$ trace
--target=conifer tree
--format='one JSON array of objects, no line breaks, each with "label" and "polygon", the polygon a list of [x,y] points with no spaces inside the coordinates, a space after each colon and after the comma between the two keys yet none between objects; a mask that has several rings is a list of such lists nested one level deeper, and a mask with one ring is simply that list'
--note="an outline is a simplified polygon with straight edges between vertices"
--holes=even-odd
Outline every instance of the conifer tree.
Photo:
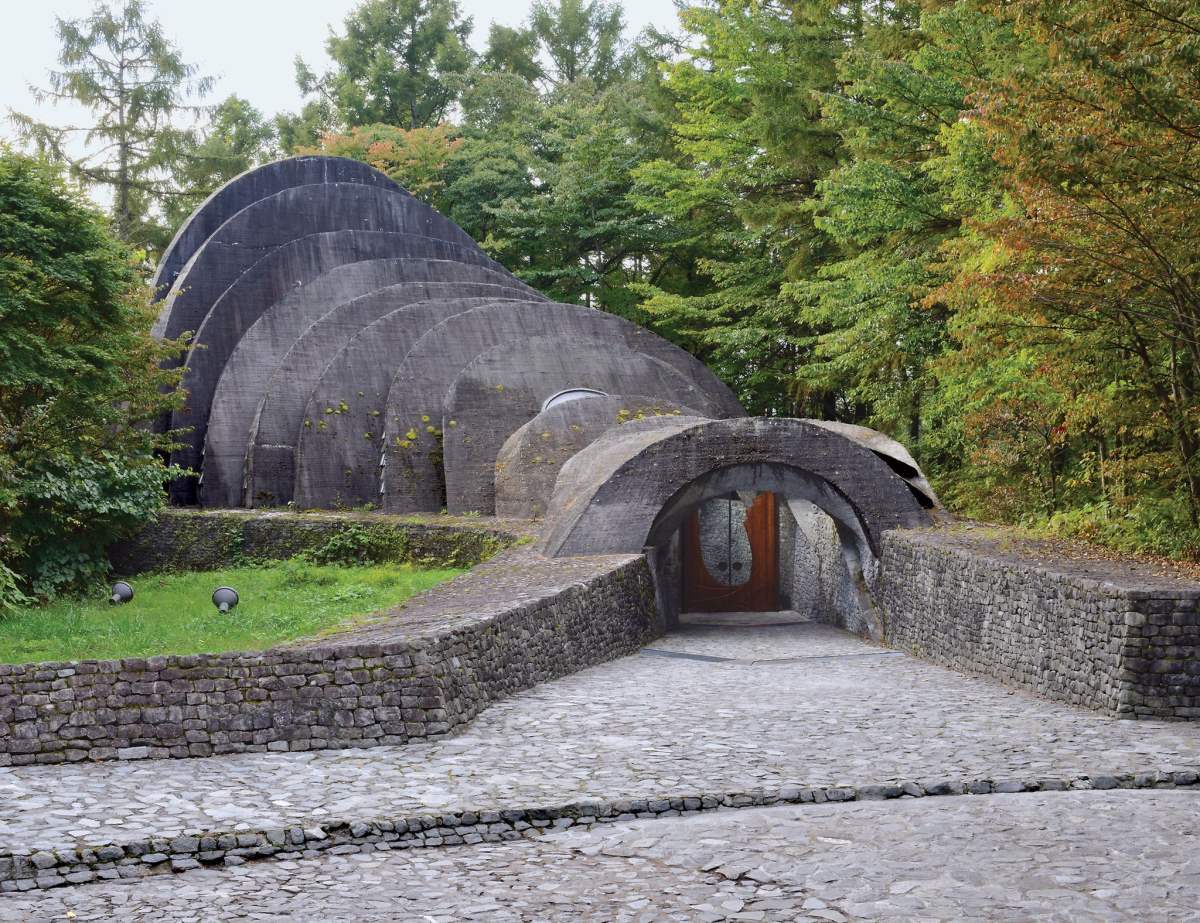
[{"label": "conifer tree", "polygon": [[180,116],[196,115],[204,111],[189,100],[204,95],[211,86],[211,79],[199,77],[196,66],[185,62],[178,48],[165,36],[159,23],[147,19],[144,0],[122,0],[118,6],[100,2],[89,16],[75,20],[57,19],[60,69],[50,73],[49,87],[35,90],[37,101],[72,101],[80,104],[93,115],[87,124],[63,126],[49,124],[20,113],[10,113],[22,137],[47,154],[69,164],[72,174],[87,186],[104,188],[111,194],[114,229],[121,239],[139,245],[161,241],[163,234],[154,211],[178,191],[171,178],[171,164],[187,141],[186,127],[180,127]]}]

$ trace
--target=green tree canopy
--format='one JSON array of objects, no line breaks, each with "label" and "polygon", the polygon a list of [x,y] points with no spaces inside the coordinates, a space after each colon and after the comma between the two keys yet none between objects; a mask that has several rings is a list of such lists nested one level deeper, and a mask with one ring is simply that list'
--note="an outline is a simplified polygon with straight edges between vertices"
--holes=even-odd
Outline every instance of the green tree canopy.
[{"label": "green tree canopy", "polygon": [[362,126],[340,134],[331,133],[324,136],[320,147],[298,149],[299,154],[322,154],[356,159],[369,164],[392,178],[415,196],[437,207],[443,207],[440,196],[446,181],[447,162],[462,142],[453,136],[448,125],[443,124],[430,128],[402,129],[386,125]]},{"label": "green tree canopy", "polygon": [[532,28],[509,27],[496,22],[490,26],[486,49],[480,63],[484,72],[497,72],[513,74],[529,82],[533,82],[543,76],[543,70],[538,60],[539,38]]},{"label": "green tree canopy", "polygon": [[463,89],[463,79],[474,59],[467,42],[472,27],[470,18],[462,18],[457,0],[365,0],[346,18],[344,35],[331,35],[326,46],[335,67],[319,76],[298,59],[297,78],[301,91],[315,97],[298,116],[285,118],[281,131],[287,143],[314,144],[321,130],[347,129],[370,124],[385,124],[407,129],[435,126],[445,118]]},{"label": "green tree canopy", "polygon": [[599,87],[605,87],[624,76],[626,71],[622,43],[624,20],[621,5],[600,0],[535,0],[531,9],[529,28],[550,65],[541,74],[558,87],[586,77]]},{"label": "green tree canopy", "polygon": [[[1011,466],[981,454],[981,466],[1014,497],[1017,514],[1053,517],[1067,527],[1124,544],[1148,544],[1170,553],[1200,554],[1200,276],[1196,242],[1200,237],[1200,163],[1195,156],[1200,132],[1200,9],[1182,0],[1151,4],[1122,0],[1107,4],[1018,0],[993,11],[1033,51],[1025,66],[998,79],[975,83],[978,122],[1001,170],[1004,188],[1014,205],[1010,214],[985,226],[1000,258],[962,268],[946,294],[958,305],[959,380],[977,381],[967,425],[981,447],[1003,435],[1015,447]],[[996,355],[1025,357],[1027,373],[1018,380],[995,375]]]},{"label": "green tree canopy", "polygon": [[159,388],[174,382],[174,374],[161,371],[158,363],[176,347],[150,338],[155,312],[131,251],[111,236],[106,219],[66,183],[58,166],[0,149],[0,608],[17,600],[13,590],[40,597],[104,576],[107,544],[142,521],[159,506],[169,472],[154,453],[166,447],[166,439],[137,424],[153,418],[172,402]]},{"label": "green tree canopy", "polygon": [[838,87],[837,60],[853,36],[840,11],[822,2],[759,3],[755,0],[692,3],[680,11],[686,33],[677,59],[666,67],[666,87],[672,103],[673,154],[639,165],[632,197],[644,213],[663,217],[675,227],[677,252],[690,252],[690,287],[654,285],[643,308],[668,329],[673,329],[729,382],[752,411],[821,416],[838,414],[835,394],[802,389],[796,371],[808,358],[813,330],[781,294],[784,281],[806,277],[830,257],[830,242],[814,225],[811,203],[817,184],[840,159],[841,141],[834,127],[821,117],[820,95]]},{"label": "green tree canopy", "polygon": [[176,228],[213,192],[222,185],[245,171],[269,161],[277,155],[276,127],[261,112],[244,99],[233,94],[214,108],[206,127],[193,133],[180,145],[173,171],[173,178],[180,194],[169,198],[165,212],[169,228]]}]

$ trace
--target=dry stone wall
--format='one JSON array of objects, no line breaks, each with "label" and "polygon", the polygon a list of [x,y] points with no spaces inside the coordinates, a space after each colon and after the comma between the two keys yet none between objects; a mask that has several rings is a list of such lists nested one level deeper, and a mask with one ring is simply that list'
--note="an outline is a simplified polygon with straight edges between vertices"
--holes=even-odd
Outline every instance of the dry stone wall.
[{"label": "dry stone wall", "polygon": [[167,508],[135,535],[109,548],[109,558],[117,574],[132,575],[150,571],[203,571],[249,563],[285,559],[304,553],[341,561],[351,558],[361,563],[395,562],[454,567],[471,567],[525,538],[529,525],[520,521],[458,519],[436,515],[398,517],[372,513],[300,513],[232,510],[206,511]]},{"label": "dry stone wall", "polygon": [[1200,586],[1119,563],[1082,562],[1014,549],[1004,541],[977,530],[955,528],[885,533],[878,599],[886,614],[884,642],[940,664],[986,676],[1052,698],[1123,717],[1194,719],[1200,716]]},{"label": "dry stone wall", "polygon": [[400,607],[381,621],[320,640],[261,652],[0,666],[0,766],[91,760],[203,757],[221,753],[304,750],[397,744],[450,731],[473,719],[488,704],[513,693],[638,649],[662,631],[649,568],[640,555],[550,561],[518,549],[503,553],[470,573]]}]

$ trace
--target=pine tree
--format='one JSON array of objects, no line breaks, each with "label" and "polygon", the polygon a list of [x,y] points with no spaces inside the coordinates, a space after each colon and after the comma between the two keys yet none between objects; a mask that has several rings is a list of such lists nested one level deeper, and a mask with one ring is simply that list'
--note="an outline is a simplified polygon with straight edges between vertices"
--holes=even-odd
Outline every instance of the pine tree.
[{"label": "pine tree", "polygon": [[[50,72],[49,88],[34,91],[38,101],[75,101],[93,113],[90,125],[54,126],[17,113],[10,113],[21,136],[44,152],[68,164],[74,176],[88,186],[111,191],[114,228],[122,240],[141,245],[161,241],[163,234],[154,212],[178,192],[169,175],[172,161],[187,140],[186,131],[177,125],[180,116],[203,112],[188,100],[206,94],[212,80],[199,77],[196,66],[184,62],[179,50],[164,34],[158,22],[147,20],[144,0],[125,0],[117,7],[100,3],[88,17],[77,20],[57,19],[60,70]],[[80,141],[86,153],[76,154]]]}]

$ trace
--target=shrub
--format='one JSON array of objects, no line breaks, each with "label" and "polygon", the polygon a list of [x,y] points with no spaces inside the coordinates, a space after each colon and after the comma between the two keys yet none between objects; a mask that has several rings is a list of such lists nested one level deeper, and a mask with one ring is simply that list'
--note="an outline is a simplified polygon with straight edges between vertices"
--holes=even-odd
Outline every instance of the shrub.
[{"label": "shrub", "polygon": [[179,377],[159,365],[179,344],[157,342],[150,333],[156,312],[138,268],[138,257],[111,235],[105,218],[65,181],[58,166],[0,148],[0,537],[0,607],[12,608],[20,594],[43,598],[104,576],[106,545],[136,528],[161,505],[164,481],[176,474],[155,454],[169,449],[170,439],[142,424],[159,416],[176,399],[164,393]]},{"label": "shrub", "polygon": [[352,524],[333,533],[321,544],[305,552],[303,558],[316,564],[335,564],[348,566],[402,560],[405,556],[405,540],[402,535],[388,533],[356,524]]}]

